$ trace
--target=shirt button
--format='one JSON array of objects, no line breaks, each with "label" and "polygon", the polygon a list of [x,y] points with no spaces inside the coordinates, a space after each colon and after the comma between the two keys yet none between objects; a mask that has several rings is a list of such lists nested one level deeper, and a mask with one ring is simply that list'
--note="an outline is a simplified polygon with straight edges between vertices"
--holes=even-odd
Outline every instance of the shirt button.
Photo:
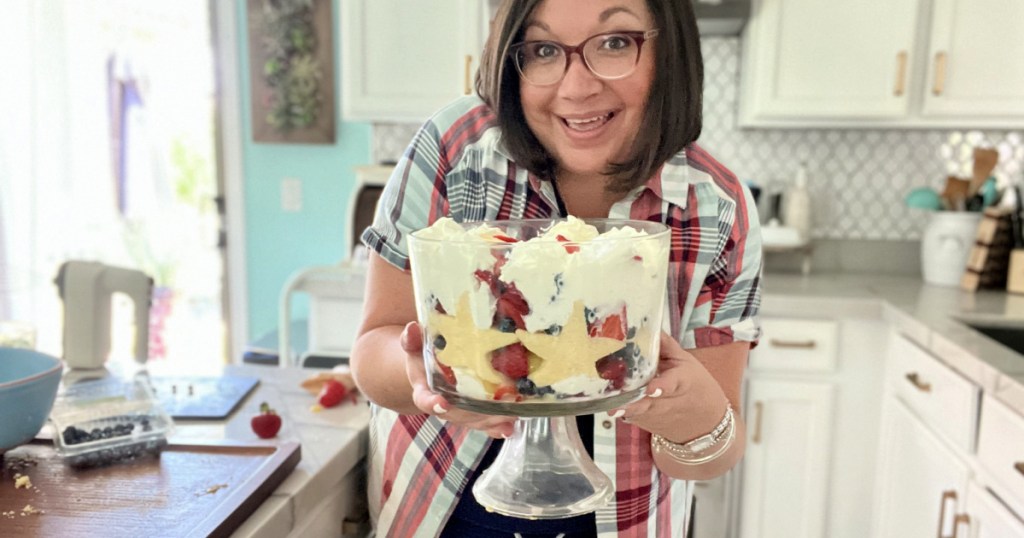
[{"label": "shirt button", "polygon": [[606,429],[611,429],[612,425],[612,422],[609,420],[605,420],[602,422],[602,426]]}]

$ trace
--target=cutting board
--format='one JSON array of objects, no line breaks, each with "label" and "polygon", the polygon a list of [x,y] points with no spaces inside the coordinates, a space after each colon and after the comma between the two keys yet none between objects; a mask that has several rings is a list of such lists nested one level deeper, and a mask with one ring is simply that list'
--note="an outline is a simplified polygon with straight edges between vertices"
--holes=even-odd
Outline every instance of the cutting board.
[{"label": "cutting board", "polygon": [[[96,469],[76,470],[65,465],[50,444],[37,442],[6,452],[0,470],[0,536],[141,537],[228,536],[253,512],[294,469],[301,457],[298,443],[284,442],[277,445],[237,444],[169,444],[159,457],[150,457]],[[15,488],[15,473],[30,477],[32,488]],[[36,509],[38,513],[25,512],[26,504]]]}]

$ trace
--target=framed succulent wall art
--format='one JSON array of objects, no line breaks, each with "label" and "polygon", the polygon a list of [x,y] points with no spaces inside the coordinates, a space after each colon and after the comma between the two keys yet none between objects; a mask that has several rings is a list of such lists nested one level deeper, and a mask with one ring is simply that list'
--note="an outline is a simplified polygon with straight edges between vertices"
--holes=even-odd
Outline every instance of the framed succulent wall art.
[{"label": "framed succulent wall art", "polygon": [[284,143],[333,144],[336,132],[331,0],[248,0],[248,41],[249,49],[253,140],[257,142]]}]

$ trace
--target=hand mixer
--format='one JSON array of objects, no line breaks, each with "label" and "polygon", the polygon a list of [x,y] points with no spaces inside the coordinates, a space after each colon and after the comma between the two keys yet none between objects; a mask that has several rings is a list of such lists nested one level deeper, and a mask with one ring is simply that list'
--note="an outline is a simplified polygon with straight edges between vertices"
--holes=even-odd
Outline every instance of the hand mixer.
[{"label": "hand mixer", "polygon": [[68,261],[61,266],[55,281],[64,304],[64,324],[63,335],[64,359],[69,368],[102,368],[111,351],[111,297],[117,291],[127,295],[134,303],[135,342],[133,358],[141,364],[148,359],[149,313],[152,294],[153,280],[142,271],[111,266],[96,262],[80,261]]}]

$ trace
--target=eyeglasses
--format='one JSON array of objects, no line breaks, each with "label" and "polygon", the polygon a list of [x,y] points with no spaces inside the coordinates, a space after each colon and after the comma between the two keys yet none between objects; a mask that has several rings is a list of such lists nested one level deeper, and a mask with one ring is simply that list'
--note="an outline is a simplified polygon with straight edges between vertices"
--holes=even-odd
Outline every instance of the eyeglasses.
[{"label": "eyeglasses", "polygon": [[560,81],[568,70],[572,53],[579,54],[588,69],[597,77],[610,80],[624,78],[632,73],[639,61],[641,49],[644,42],[658,35],[658,30],[653,29],[645,31],[619,32],[594,35],[575,47],[552,41],[527,41],[515,44],[510,49],[510,53],[521,76],[531,84],[539,86],[551,85]]}]

